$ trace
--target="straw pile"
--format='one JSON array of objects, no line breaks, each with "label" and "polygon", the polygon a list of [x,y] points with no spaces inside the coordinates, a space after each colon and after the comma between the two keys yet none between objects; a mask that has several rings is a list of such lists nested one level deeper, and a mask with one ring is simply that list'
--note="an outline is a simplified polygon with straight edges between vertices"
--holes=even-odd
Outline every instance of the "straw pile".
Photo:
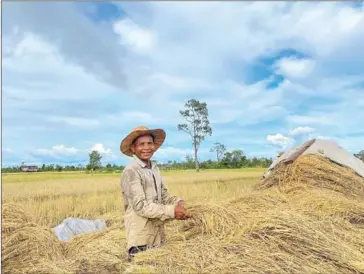
[{"label": "straw pile", "polygon": [[[273,201],[274,207],[268,203],[263,205],[264,199],[258,198],[250,203],[246,196],[246,204],[242,203],[243,199],[232,201],[224,206],[216,207],[198,205],[189,209],[200,212],[191,220],[186,221],[180,226],[168,226],[167,235],[173,235],[180,234],[180,240],[169,239],[163,248],[148,251],[137,255],[136,264],[141,267],[150,267],[148,272],[153,273],[364,273],[364,231],[347,222],[343,222],[339,219],[331,218],[320,220],[298,212],[294,208],[294,200],[289,200],[288,204],[279,200]],[[135,267],[132,273],[142,273],[143,269],[139,271]],[[254,205],[259,205],[255,210]]]},{"label": "straw pile", "polygon": [[258,184],[254,191],[237,199],[217,205],[203,204],[191,206],[188,210],[194,213],[194,218],[180,223],[173,222],[167,226],[167,242],[162,248],[138,254],[132,273],[145,273],[147,266],[149,273],[364,273],[364,180],[350,169],[337,165],[322,157],[309,155],[300,157],[295,163],[288,166],[280,165],[270,178]]},{"label": "straw pile", "polygon": [[317,187],[321,189],[327,189],[344,194],[347,196],[364,200],[364,179],[358,175],[351,169],[334,163],[328,159],[317,155],[304,155],[299,157],[296,161],[289,165],[279,164],[269,177],[261,182],[258,186],[258,189],[270,188],[275,186],[285,193],[293,192],[304,188]]},{"label": "straw pile", "polygon": [[124,269],[124,265],[127,260],[125,249],[125,241],[124,232],[118,228],[110,230],[88,233],[74,237],[71,242],[67,244],[65,251],[65,255],[69,258],[74,260],[75,273],[83,274],[94,273],[102,274],[105,273],[119,273]]},{"label": "straw pile", "polygon": [[39,226],[32,222],[32,218],[18,206],[11,204],[4,204],[2,208],[2,273],[16,274],[19,273],[73,273],[72,269],[67,266],[67,262],[63,254],[63,247],[54,234],[50,229]]},{"label": "straw pile", "polygon": [[364,274],[364,180],[349,169],[335,164],[319,156],[303,156],[289,166],[279,166],[270,178],[258,184],[254,191],[245,194],[236,199],[213,203],[187,204],[187,211],[192,212],[194,217],[185,221],[173,221],[166,223],[166,243],[160,248],[138,253],[133,263],[128,263],[125,250],[125,240],[121,215],[117,212],[111,212],[104,215],[110,228],[104,231],[91,233],[74,237],[69,243],[62,245],[50,230],[37,226],[26,213],[12,205],[3,205],[3,273],[73,273],[77,274],[106,273],[277,273],[325,273]]}]

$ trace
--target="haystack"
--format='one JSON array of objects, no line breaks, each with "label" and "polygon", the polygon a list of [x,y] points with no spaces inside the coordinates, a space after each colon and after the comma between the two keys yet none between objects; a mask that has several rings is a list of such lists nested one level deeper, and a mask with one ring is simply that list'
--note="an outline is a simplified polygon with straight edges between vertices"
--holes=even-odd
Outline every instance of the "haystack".
[{"label": "haystack", "polygon": [[148,268],[150,273],[364,273],[364,251],[361,247],[364,243],[364,231],[349,224],[333,218],[319,220],[308,215],[298,213],[293,206],[279,198],[271,201],[275,207],[268,203],[264,205],[265,198],[256,197],[252,199],[245,197],[227,203],[218,207],[205,206],[201,205],[191,207],[190,210],[199,210],[197,215],[178,227],[167,227],[168,235],[185,234],[184,240],[171,239],[161,248],[137,254],[135,264],[141,268],[133,267],[133,273],[142,273]]},{"label": "haystack", "polygon": [[110,229],[102,231],[93,232],[76,236],[68,243],[66,244],[65,253],[66,257],[74,261],[75,273],[89,274],[94,273],[102,274],[105,273],[119,273],[123,270],[127,260],[125,249],[125,239],[124,232],[120,229]]},{"label": "haystack", "polygon": [[33,221],[29,213],[22,209],[17,205],[13,204],[3,204],[2,207],[2,235],[7,234],[12,232],[25,226],[31,226]]},{"label": "haystack", "polygon": [[51,230],[47,228],[39,226],[33,222],[32,217],[25,211],[21,209],[18,205],[10,204],[4,204],[2,211],[2,273],[16,274],[25,273],[73,273],[72,268],[66,260],[63,254],[63,247]]},{"label": "haystack", "polygon": [[264,175],[261,182],[256,189],[264,189],[273,187],[277,187],[281,191],[287,193],[314,187],[314,188],[327,189],[340,193],[353,198],[364,200],[364,163],[333,142],[325,140],[312,140],[302,145],[294,148],[286,152],[275,161]]},{"label": "haystack", "polygon": [[135,264],[132,268],[133,273],[145,273],[146,269],[151,273],[354,273],[364,273],[364,231],[363,227],[364,215],[364,177],[364,165],[335,144],[323,142],[312,141],[281,156],[268,171],[255,190],[236,199],[220,204],[203,204],[188,206],[188,212],[194,212],[194,217],[181,223],[174,222],[167,225],[167,242],[162,248],[137,254]]}]

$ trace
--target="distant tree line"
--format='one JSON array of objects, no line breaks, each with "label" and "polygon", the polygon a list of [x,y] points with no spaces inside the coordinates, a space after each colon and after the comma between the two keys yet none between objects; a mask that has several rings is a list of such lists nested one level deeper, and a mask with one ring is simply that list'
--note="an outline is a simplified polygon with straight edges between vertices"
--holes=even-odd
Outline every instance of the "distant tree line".
[{"label": "distant tree line", "polygon": [[[216,160],[208,160],[199,162],[199,169],[218,169],[241,168],[256,168],[254,167],[268,168],[271,164],[273,160],[272,158],[260,157],[254,157],[248,158],[243,151],[237,149],[230,151],[226,151],[225,146],[219,143],[215,143],[215,147],[210,150],[217,153]],[[62,166],[58,164],[54,165],[55,164],[44,165],[40,166],[38,172],[59,172],[66,171],[91,172],[91,170],[98,172],[109,173],[121,172],[124,168],[124,165],[111,164],[109,163],[103,166],[101,163],[101,156],[97,153],[90,153],[90,162],[86,165],[68,165]],[[153,159],[153,162],[157,163],[162,170],[179,170],[194,169],[196,166],[194,157],[187,155],[184,161],[176,162],[178,161],[169,161],[166,163],[159,163]],[[22,171],[20,166],[13,166],[11,167],[2,167],[2,173],[13,173]],[[358,153],[354,155],[364,162],[364,149]]]},{"label": "distant tree line", "polygon": [[[212,169],[233,168],[260,167],[267,168],[272,163],[272,159],[268,158],[259,158],[255,157],[251,158],[247,158],[244,154],[242,150],[234,150],[230,152],[224,152],[219,159],[215,161],[211,160],[203,161],[199,162],[199,169]],[[123,165],[110,164],[102,165],[101,162],[101,155],[97,152],[91,152],[89,155],[90,159],[88,165],[66,165],[52,164],[39,166],[38,172],[61,172],[65,171],[84,172],[96,172],[109,173],[120,172],[124,169]],[[166,170],[175,169],[179,170],[194,169],[196,166],[194,157],[187,155],[184,161],[176,162],[178,161],[169,161],[166,163],[159,163],[154,160],[152,161],[159,165],[160,169]],[[21,172],[21,166],[13,166],[11,167],[6,167],[2,168],[2,172],[9,173]]]},{"label": "distant tree line", "polygon": [[[51,164],[44,164],[38,167],[38,172],[61,172],[65,171],[70,172],[71,171],[78,172],[82,172],[80,171],[89,172],[91,169],[91,165],[90,167],[88,163],[86,166],[81,164],[77,165],[63,165],[55,164],[57,165]],[[97,170],[101,172],[107,172],[122,171],[124,167],[123,165],[118,165],[109,163],[104,166],[99,166],[99,168],[93,170]],[[9,173],[22,172],[20,164],[19,166],[3,167],[2,170],[3,173]]]},{"label": "distant tree line", "polygon": [[[222,169],[250,168],[255,167],[268,168],[271,164],[273,160],[272,158],[260,157],[261,158],[255,157],[249,158],[244,155],[242,150],[234,150],[230,152],[225,152],[221,158],[217,161],[210,160],[198,162],[201,169]],[[180,162],[174,161],[170,161],[167,163],[159,164],[159,168],[166,170],[176,170],[191,169],[195,168],[195,161],[193,157],[189,155],[187,155],[184,161]]]}]

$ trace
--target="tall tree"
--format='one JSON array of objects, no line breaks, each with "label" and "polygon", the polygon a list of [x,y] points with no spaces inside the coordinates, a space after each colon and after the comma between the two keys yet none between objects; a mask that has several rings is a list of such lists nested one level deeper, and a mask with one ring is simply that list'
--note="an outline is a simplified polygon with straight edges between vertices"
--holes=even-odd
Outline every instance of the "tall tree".
[{"label": "tall tree", "polygon": [[224,155],[226,151],[226,149],[224,145],[218,142],[216,142],[215,144],[214,142],[214,147],[209,151],[212,152],[216,152],[217,162],[221,162],[220,161]]},{"label": "tall tree", "polygon": [[101,161],[102,157],[101,155],[98,151],[94,150],[89,154],[89,164],[87,165],[88,169],[92,169],[93,170],[97,169],[101,167]]},{"label": "tall tree", "polygon": [[208,113],[207,104],[194,99],[189,99],[185,104],[185,110],[181,110],[180,113],[187,122],[188,123],[182,124],[178,124],[177,129],[183,131],[189,134],[192,140],[192,144],[194,148],[195,164],[196,171],[199,171],[198,156],[198,150],[202,141],[204,140],[207,135],[211,136],[212,132],[208,118]]}]

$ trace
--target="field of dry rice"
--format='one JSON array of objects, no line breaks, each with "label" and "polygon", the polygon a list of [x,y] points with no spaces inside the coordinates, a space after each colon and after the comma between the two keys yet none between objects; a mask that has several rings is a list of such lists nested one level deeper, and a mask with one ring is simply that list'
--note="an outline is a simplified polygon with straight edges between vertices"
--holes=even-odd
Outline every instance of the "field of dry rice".
[{"label": "field of dry rice", "polygon": [[[119,174],[49,173],[3,175],[2,182],[3,215],[2,226],[2,267],[3,273],[138,273],[364,273],[364,195],[349,195],[345,192],[320,185],[300,186],[291,180],[289,186],[282,188],[281,181],[259,184],[259,180],[265,169],[241,169],[237,170],[185,171],[164,171],[163,175],[171,193],[185,198],[187,210],[195,212],[195,218],[185,221],[171,221],[166,224],[167,243],[161,248],[137,254],[135,262],[129,264],[126,259]],[[107,230],[76,237],[69,243],[58,242],[51,229],[68,217],[76,217],[89,219],[104,218],[109,226]],[[359,180],[354,183],[364,186],[364,181]],[[349,180],[342,188],[350,188]]]}]

